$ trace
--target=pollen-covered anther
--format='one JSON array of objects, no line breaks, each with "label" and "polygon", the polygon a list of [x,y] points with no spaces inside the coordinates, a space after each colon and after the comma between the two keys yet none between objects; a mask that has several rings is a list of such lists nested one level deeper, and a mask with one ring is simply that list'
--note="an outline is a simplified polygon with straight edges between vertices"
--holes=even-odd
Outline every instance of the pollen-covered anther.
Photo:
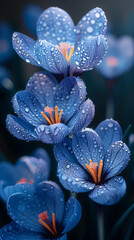
[{"label": "pollen-covered anther", "polygon": [[[55,106],[55,111],[51,106],[49,109],[48,105],[45,109],[44,107],[44,113],[42,110],[41,113],[42,115],[50,125],[53,124],[62,122],[61,121],[61,117],[63,110],[61,109],[59,114],[58,112],[58,106]],[[55,112],[55,115],[53,116],[52,112]],[[49,115],[49,117],[45,114],[46,113],[50,114]]]},{"label": "pollen-covered anther", "polygon": [[22,178],[15,184],[26,183],[33,184],[34,183],[33,179],[29,179],[31,180],[29,181],[28,182],[26,178]]},{"label": "pollen-covered anther", "polygon": [[58,49],[63,55],[67,60],[69,62],[72,55],[74,51],[74,46],[70,46],[70,43],[61,42],[59,45],[60,46],[57,46]]},{"label": "pollen-covered anther", "polygon": [[55,217],[55,213],[52,213],[52,225],[50,222],[48,216],[47,211],[45,211],[41,213],[37,216],[39,217],[39,222],[46,228],[47,228],[48,231],[54,236],[58,236],[56,225]]},{"label": "pollen-covered anther", "polygon": [[90,173],[93,179],[96,184],[100,182],[101,178],[102,171],[103,165],[103,160],[100,160],[99,166],[97,162],[92,162],[91,158],[90,160],[89,158],[89,164],[85,164],[85,166]]}]

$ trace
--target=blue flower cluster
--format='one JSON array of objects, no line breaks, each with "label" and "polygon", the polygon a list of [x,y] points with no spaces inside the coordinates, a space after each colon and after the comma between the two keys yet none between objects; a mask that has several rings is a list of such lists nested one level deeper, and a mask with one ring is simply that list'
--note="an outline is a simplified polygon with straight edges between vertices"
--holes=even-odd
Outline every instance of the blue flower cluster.
[{"label": "blue flower cluster", "polygon": [[[29,141],[41,141],[44,143],[55,144],[54,149],[55,158],[58,162],[58,176],[61,183],[66,189],[76,192],[88,192],[89,198],[98,203],[104,205],[111,205],[117,203],[124,195],[126,191],[126,182],[122,177],[118,176],[127,165],[130,159],[130,152],[126,144],[122,142],[122,131],[120,125],[112,119],[108,119],[100,123],[95,130],[86,127],[91,123],[95,113],[95,108],[93,103],[90,99],[86,99],[86,86],[79,76],[83,71],[90,70],[100,62],[105,53],[107,44],[105,36],[107,21],[104,12],[99,8],[95,8],[85,15],[75,27],[73,22],[69,15],[61,9],[57,8],[49,8],[42,13],[37,22],[37,32],[38,40],[36,41],[22,34],[18,33],[13,33],[13,46],[17,53],[21,57],[29,63],[43,67],[46,71],[35,73],[28,82],[25,90],[17,92],[12,100],[14,110],[17,116],[12,115],[8,115],[6,121],[8,130],[16,137],[22,140]],[[25,156],[19,159],[15,166],[8,163],[0,163],[0,196],[7,204],[7,209],[8,213],[14,222],[4,227],[0,231],[0,240],[48,239],[67,240],[66,233],[75,227],[78,223],[81,217],[81,206],[78,200],[71,196],[65,205],[63,192],[57,184],[51,181],[47,181],[50,170],[50,161],[46,152],[42,149],[38,149],[29,157]]]}]

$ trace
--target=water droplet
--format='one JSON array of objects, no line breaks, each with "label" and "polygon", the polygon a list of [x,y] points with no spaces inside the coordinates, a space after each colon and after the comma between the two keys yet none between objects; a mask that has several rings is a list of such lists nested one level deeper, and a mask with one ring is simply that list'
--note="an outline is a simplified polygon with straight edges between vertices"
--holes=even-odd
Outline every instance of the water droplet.
[{"label": "water droplet", "polygon": [[92,27],[88,27],[87,30],[87,32],[92,33],[93,32],[93,28]]}]

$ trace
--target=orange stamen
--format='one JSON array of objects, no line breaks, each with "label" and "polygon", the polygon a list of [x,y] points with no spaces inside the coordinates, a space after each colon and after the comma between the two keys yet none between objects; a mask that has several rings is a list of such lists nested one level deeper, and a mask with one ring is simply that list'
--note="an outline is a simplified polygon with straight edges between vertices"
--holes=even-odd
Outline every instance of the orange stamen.
[{"label": "orange stamen", "polygon": [[39,222],[53,234],[51,235],[55,235],[54,231],[47,225],[49,224],[47,224],[43,221],[40,219],[39,218]]},{"label": "orange stamen", "polygon": [[55,122],[58,123],[58,106],[55,106]]},{"label": "orange stamen", "polygon": [[58,123],[62,122],[61,121],[61,117],[63,110],[61,109],[58,119]]},{"label": "orange stamen", "polygon": [[[58,113],[58,106],[55,106],[55,110],[51,107],[49,109],[48,105],[45,109],[44,107],[44,111],[48,113],[49,115],[49,117],[42,111],[41,112],[42,115],[50,125],[53,124],[62,122],[61,121],[61,117],[63,110],[61,109],[59,116]],[[52,113],[53,111],[55,111],[55,119],[55,121],[53,116]],[[50,117],[50,119],[48,118]]]},{"label": "orange stamen", "polygon": [[85,166],[88,170],[92,176],[95,183],[97,183],[97,176],[95,174],[94,170],[87,164],[85,164]]},{"label": "orange stamen", "polygon": [[56,223],[55,218],[55,214],[53,212],[52,216],[52,220],[54,232],[57,234]]},{"label": "orange stamen", "polygon": [[34,180],[33,182],[33,179],[30,179],[29,183],[26,178],[21,178],[16,184],[24,183],[28,183],[33,184]]},{"label": "orange stamen", "polygon": [[43,212],[38,215],[39,219],[39,221],[44,227],[48,229],[48,231],[52,233],[52,235],[57,236],[58,235],[56,227],[55,214],[56,213],[52,213],[52,225],[49,221],[49,220],[48,216],[47,211],[45,211]]},{"label": "orange stamen", "polygon": [[101,178],[102,171],[103,165],[103,160],[100,160],[99,166],[98,169],[98,184],[100,182]]},{"label": "orange stamen", "polygon": [[52,123],[53,125],[55,123],[52,113],[54,111],[52,107],[49,108],[48,106],[44,109],[46,113],[47,112],[48,112]]},{"label": "orange stamen", "polygon": [[[60,46],[56,46],[58,49],[63,55],[67,60],[69,62],[72,55],[74,51],[74,46],[70,46],[70,43],[61,42],[59,45]],[[69,56],[68,54],[68,50],[70,49]]]},{"label": "orange stamen", "polygon": [[42,115],[46,120],[51,126],[52,122],[50,120],[42,110],[41,112]]}]

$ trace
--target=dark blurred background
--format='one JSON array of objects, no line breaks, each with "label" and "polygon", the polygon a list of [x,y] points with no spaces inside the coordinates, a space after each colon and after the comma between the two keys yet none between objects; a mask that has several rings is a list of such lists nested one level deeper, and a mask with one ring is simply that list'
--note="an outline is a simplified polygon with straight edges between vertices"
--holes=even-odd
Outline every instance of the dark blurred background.
[{"label": "dark blurred background", "polygon": [[[0,21],[7,21],[11,26],[12,32],[17,31],[27,35],[36,39],[36,36],[32,35],[25,26],[22,16],[23,9],[28,4],[37,4],[40,8],[45,9],[52,6],[56,6],[62,8],[69,13],[76,25],[83,15],[93,8],[100,7],[105,11],[108,21],[108,31],[118,37],[125,35],[129,35],[134,37],[134,0],[95,0],[91,1],[87,0],[54,0],[0,0]],[[11,100],[16,91],[24,89],[29,77],[33,75],[34,72],[40,71],[40,69],[25,62],[14,52],[12,58],[0,65],[7,67],[10,72],[10,76],[13,86],[12,88],[3,89],[0,88],[0,152],[0,160],[7,159],[8,161],[15,162],[17,158],[23,155],[30,154],[33,149],[38,146],[45,147],[51,156],[52,160],[52,169],[50,178],[58,182],[58,178],[56,176],[56,164],[52,152],[52,147],[41,143],[31,142],[27,143],[17,139],[10,134],[7,130],[5,124],[6,115],[13,112]],[[114,100],[114,119],[118,121],[122,127],[124,132],[130,124],[132,125],[130,131],[132,134],[134,131],[134,66],[129,71],[117,79],[113,94]],[[92,99],[96,107],[96,115],[90,127],[96,127],[99,122],[105,119],[106,115],[106,107],[108,94],[107,90],[108,80],[104,79],[96,70],[92,70],[83,74],[83,78],[87,86],[88,97]],[[128,195],[121,201],[119,206],[105,208],[105,215],[109,221],[106,220],[106,232],[109,232],[110,228],[131,202],[129,198],[132,193],[129,188],[132,186],[132,182],[128,189]],[[91,203],[86,205],[84,215],[88,210],[88,214],[94,216],[93,220],[89,224],[89,216],[82,219],[82,224],[83,232],[81,232],[81,239],[86,239],[85,234],[87,231],[89,237],[88,223],[94,231],[90,232],[91,239],[95,239],[95,234],[96,228],[94,228],[96,221],[96,206],[86,197],[84,201],[82,195],[79,196],[82,202]],[[2,206],[0,224],[2,226],[10,220],[5,217],[6,211],[2,202]],[[74,230],[74,235],[72,234],[69,239],[78,239],[78,233]],[[125,177],[129,174],[127,170],[125,173]],[[10,33],[8,38],[11,38]]]}]

